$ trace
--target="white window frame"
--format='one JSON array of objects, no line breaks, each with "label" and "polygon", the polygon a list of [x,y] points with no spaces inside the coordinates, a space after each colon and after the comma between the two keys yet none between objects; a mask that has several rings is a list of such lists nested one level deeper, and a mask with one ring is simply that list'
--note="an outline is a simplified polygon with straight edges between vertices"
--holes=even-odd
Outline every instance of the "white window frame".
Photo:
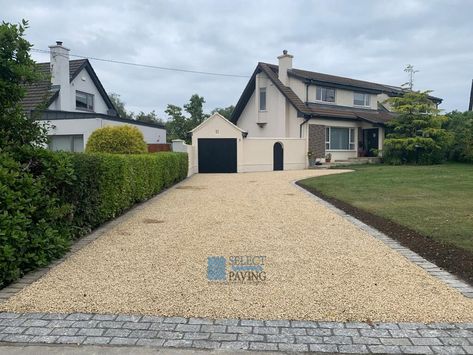
[{"label": "white window frame", "polygon": [[[92,94],[77,90],[76,91],[76,109],[78,110],[89,111],[93,112],[94,111],[95,101],[94,95]],[[77,96],[79,95],[84,95],[86,98],[86,102],[87,108],[79,107],[77,105]],[[91,105],[90,105],[89,100],[90,98]],[[93,107],[91,108],[89,108],[89,106]]]},{"label": "white window frame", "polygon": [[[83,152],[85,147],[84,146],[84,135],[82,134],[72,134],[68,135],[48,135],[48,149],[52,150],[52,141],[53,137],[65,137],[70,138],[70,149],[65,151],[70,152]],[[82,141],[82,149],[79,150],[75,150],[74,147],[75,147],[74,142],[75,139],[81,139]]]},{"label": "white window frame", "polygon": [[[259,110],[260,112],[264,112],[267,111],[267,88],[265,87],[260,87],[259,89],[259,93],[258,102]],[[261,97],[263,92],[264,94],[264,108],[262,108],[261,103]]]},{"label": "white window frame", "polygon": [[[371,95],[366,93],[358,92],[354,92],[353,95],[353,105],[359,107],[370,107]],[[365,96],[363,98],[363,104],[361,105],[355,103],[355,96],[356,94]]]},{"label": "white window frame", "polygon": [[[318,102],[335,104],[336,102],[337,90],[334,88],[327,87],[321,86],[316,86],[316,94],[315,101]],[[325,90],[333,90],[334,92],[334,96],[333,94],[334,100],[332,101],[323,100],[323,96],[322,91]],[[320,100],[318,97],[318,91],[320,88]],[[325,96],[327,96],[326,94]]]},{"label": "white window frame", "polygon": [[[355,138],[356,132],[355,134],[355,129],[354,127],[350,127],[326,126],[325,131],[325,147],[326,151],[355,151],[356,149]],[[349,131],[349,138],[348,145],[349,149],[335,149],[331,148],[330,135],[331,137],[331,128],[335,128],[348,129]]]}]

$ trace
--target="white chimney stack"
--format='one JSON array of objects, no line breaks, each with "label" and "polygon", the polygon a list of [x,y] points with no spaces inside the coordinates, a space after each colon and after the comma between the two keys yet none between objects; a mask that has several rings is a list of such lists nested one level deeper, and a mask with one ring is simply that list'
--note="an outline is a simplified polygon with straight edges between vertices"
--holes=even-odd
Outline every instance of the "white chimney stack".
[{"label": "white chimney stack", "polygon": [[292,68],[292,63],[293,55],[288,54],[287,50],[283,50],[283,54],[280,56],[278,56],[279,63],[278,76],[279,80],[285,85],[288,86],[289,84],[287,71]]},{"label": "white chimney stack", "polygon": [[52,78],[52,85],[56,85],[60,87],[59,94],[59,109],[65,111],[72,111],[73,109],[71,104],[70,87],[69,60],[69,51],[71,51],[63,46],[61,41],[57,41],[55,45],[49,46],[50,50],[50,66]]}]

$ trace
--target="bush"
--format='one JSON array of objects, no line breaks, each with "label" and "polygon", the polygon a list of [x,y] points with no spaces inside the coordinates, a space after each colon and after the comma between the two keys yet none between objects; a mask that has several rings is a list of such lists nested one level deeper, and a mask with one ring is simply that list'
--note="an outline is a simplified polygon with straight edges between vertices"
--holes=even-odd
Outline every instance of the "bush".
[{"label": "bush", "polygon": [[147,145],[144,140],[142,132],[137,127],[126,125],[120,126],[107,126],[94,131],[89,138],[86,147],[86,152],[91,153],[104,153],[127,154],[138,154],[147,152]]},{"label": "bush", "polygon": [[454,111],[446,115],[448,120],[446,127],[454,136],[452,147],[450,151],[449,158],[453,160],[464,162],[473,162],[473,111],[462,112]]},{"label": "bush", "polygon": [[423,164],[436,164],[442,162],[445,157],[445,150],[443,146],[437,145],[433,138],[415,137],[413,138],[409,138],[395,139],[393,138],[384,140],[383,161],[395,165],[399,165],[408,163]]}]

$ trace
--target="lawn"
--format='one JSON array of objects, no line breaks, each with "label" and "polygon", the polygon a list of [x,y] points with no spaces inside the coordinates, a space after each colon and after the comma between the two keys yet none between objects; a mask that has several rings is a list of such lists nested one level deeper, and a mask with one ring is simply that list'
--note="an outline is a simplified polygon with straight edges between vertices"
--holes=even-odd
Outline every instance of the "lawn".
[{"label": "lawn", "polygon": [[466,250],[473,252],[473,165],[459,164],[445,164],[430,166],[395,166],[373,165],[353,166],[354,172],[345,174],[318,177],[304,180],[301,184],[317,190],[323,194],[341,200],[366,211],[391,220],[437,240],[449,243]]}]

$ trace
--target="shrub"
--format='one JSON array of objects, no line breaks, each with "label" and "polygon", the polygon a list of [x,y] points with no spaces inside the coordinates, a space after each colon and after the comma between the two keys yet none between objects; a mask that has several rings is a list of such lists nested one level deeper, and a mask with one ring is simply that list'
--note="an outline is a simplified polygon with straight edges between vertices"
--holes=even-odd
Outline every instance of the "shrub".
[{"label": "shrub", "polygon": [[449,158],[453,160],[465,162],[473,162],[473,111],[462,112],[454,111],[446,115],[448,120],[446,127],[454,136],[452,147],[450,151]]},{"label": "shrub", "polygon": [[123,125],[121,126],[107,126],[94,131],[89,138],[86,147],[86,152],[93,153],[104,153],[127,154],[132,154],[147,153],[147,145],[144,140],[142,132],[136,127],[128,125]]}]

